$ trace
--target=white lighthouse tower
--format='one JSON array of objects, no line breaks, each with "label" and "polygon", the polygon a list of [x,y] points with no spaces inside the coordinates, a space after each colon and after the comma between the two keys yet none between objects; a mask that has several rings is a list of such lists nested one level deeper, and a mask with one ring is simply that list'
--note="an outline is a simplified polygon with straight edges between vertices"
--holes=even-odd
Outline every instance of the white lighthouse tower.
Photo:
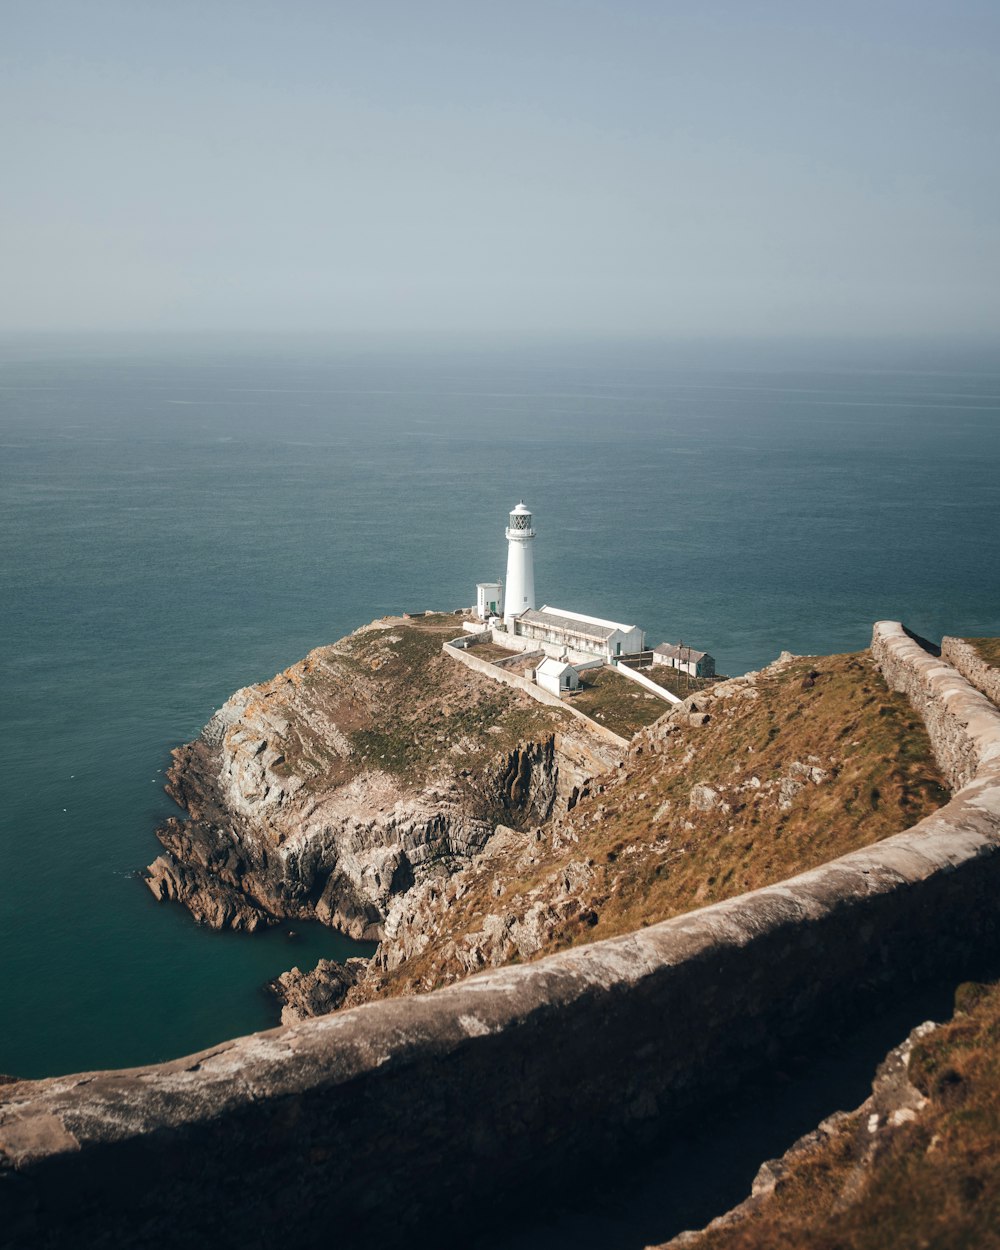
[{"label": "white lighthouse tower", "polygon": [[531,513],[522,500],[510,513],[506,536],[508,543],[508,555],[506,579],[504,590],[504,618],[505,624],[527,609],[534,609],[535,601],[532,542],[535,536]]}]

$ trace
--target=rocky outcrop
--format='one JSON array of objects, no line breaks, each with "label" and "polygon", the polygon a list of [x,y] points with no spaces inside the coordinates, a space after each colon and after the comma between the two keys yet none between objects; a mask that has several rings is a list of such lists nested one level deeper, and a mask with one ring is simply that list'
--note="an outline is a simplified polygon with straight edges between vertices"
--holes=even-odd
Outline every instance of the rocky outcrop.
[{"label": "rocky outcrop", "polygon": [[941,641],[941,657],[954,667],[971,684],[995,704],[1000,705],[1000,668],[987,662],[970,642],[961,638],[946,636]]},{"label": "rocky outcrop", "polygon": [[206,925],[249,930],[283,919],[315,918],[356,938],[378,938],[394,903],[421,882],[441,881],[483,849],[499,823],[527,829],[545,820],[585,777],[612,764],[617,752],[570,717],[452,663],[441,652],[441,639],[454,630],[453,617],[410,624],[393,619],[374,623],[332,647],[322,648],[268,683],[240,690],[212,717],[199,739],[175,751],[167,787],[189,817],[169,820],[157,831],[165,852],[150,865],[147,884],[157,899],[183,902]]},{"label": "rocky outcrop", "polygon": [[266,986],[282,1004],[281,1023],[285,1025],[332,1012],[342,1003],[349,989],[354,986],[367,967],[369,961],[358,958],[351,958],[342,963],[322,958],[314,969],[304,972],[296,967],[278,976]]},{"label": "rocky outcrop", "polygon": [[[908,810],[916,818],[944,798],[925,737],[903,699],[891,699],[868,657],[841,657],[821,662],[823,672],[787,653],[771,666],[693,696],[634,737],[624,761],[572,791],[566,810],[531,830],[504,828],[450,880],[426,882],[392,903],[370,971],[344,1000],[347,1007],[389,994],[426,991],[476,972],[632,928],[711,900],[710,891],[738,893],[741,882],[759,883],[774,859],[803,868],[822,861],[824,845],[857,846],[906,827]],[[855,805],[829,834],[829,815],[840,799]],[[882,736],[870,747],[859,744],[874,729]],[[894,735],[914,732],[903,751]],[[805,730],[800,719],[805,708],[812,724]],[[872,799],[871,779],[882,787]],[[802,750],[806,734],[814,751]]]},{"label": "rocky outcrop", "polygon": [[[438,965],[452,966],[451,979],[490,967],[499,967],[514,959],[529,960],[542,950],[558,925],[584,912],[582,896],[594,873],[585,858],[562,865],[556,879],[546,876],[531,890],[504,905],[498,902],[512,873],[528,873],[539,864],[538,850],[553,836],[539,827],[526,834],[500,827],[484,851],[473,859],[469,868],[459,873],[442,886],[431,882],[405,896],[393,907],[386,922],[384,938],[370,964],[368,981],[360,987],[364,993],[348,998],[348,1003],[379,994],[382,974],[392,973],[436,945]],[[452,939],[444,934],[449,912],[495,863],[497,872],[489,900],[495,905],[481,916],[481,925]]]}]

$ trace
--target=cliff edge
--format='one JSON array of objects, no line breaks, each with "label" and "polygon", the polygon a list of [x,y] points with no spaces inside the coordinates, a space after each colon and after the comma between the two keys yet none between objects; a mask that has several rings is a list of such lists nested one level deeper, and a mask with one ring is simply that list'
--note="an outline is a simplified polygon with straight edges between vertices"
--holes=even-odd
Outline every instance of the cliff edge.
[{"label": "cliff edge", "polygon": [[168,820],[156,833],[166,850],[148,868],[148,886],[159,900],[178,900],[209,926],[251,930],[281,920],[315,918],[358,938],[379,938],[392,902],[417,884],[446,877],[484,847],[499,825],[523,830],[541,824],[587,777],[616,763],[617,751],[564,710],[548,707],[452,662],[440,648],[458,629],[454,615],[436,614],[417,619],[385,617],[330,646],[319,648],[272,680],[237,691],[211,719],[198,739],[174,751],[167,787],[189,818]]}]

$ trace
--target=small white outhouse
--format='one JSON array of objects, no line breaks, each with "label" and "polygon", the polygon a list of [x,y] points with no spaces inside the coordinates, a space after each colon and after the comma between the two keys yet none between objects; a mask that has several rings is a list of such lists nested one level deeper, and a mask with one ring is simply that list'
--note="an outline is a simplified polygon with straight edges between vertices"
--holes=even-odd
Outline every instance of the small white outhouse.
[{"label": "small white outhouse", "polygon": [[502,594],[502,586],[500,582],[494,583],[477,583],[477,591],[476,614],[483,620],[490,616],[496,616],[501,614],[503,609]]},{"label": "small white outhouse", "polygon": [[580,679],[577,670],[568,663],[548,656],[535,670],[536,684],[541,688],[557,696],[569,691],[578,689],[580,685]]}]

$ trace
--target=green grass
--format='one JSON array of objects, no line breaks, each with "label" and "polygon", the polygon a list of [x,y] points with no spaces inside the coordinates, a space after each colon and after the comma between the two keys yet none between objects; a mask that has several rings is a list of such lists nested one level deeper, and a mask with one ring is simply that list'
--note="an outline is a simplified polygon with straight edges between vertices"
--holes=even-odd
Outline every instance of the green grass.
[{"label": "green grass", "polygon": [[339,677],[345,672],[364,692],[364,705],[357,716],[340,721],[359,765],[387,772],[416,785],[443,769],[457,773],[464,766],[477,773],[492,758],[522,741],[543,739],[561,725],[561,713],[533,703],[527,706],[525,697],[510,687],[484,679],[442,652],[442,643],[460,635],[461,622],[445,613],[407,621],[389,620],[384,626],[354,635],[322,653],[331,666],[318,697],[334,700]]},{"label": "green grass", "polygon": [[597,723],[626,738],[631,738],[636,731],[649,725],[670,710],[666,702],[648,692],[610,668],[587,670],[581,674],[581,690],[571,697],[572,706],[590,717]]},{"label": "green grass", "polygon": [[[287,720],[288,730],[272,743],[285,758],[273,767],[280,776],[301,776],[307,793],[327,793],[364,769],[386,772],[417,786],[434,776],[459,772],[463,767],[478,775],[489,763],[524,740],[542,740],[570,720],[569,715],[530,701],[522,693],[478,675],[442,652],[442,643],[460,635],[461,621],[450,614],[433,614],[414,620],[388,618],[333,645],[319,649],[257,689],[262,711]],[[336,745],[339,738],[346,738],[349,753]]]},{"label": "green grass", "polygon": [[711,687],[716,681],[725,679],[691,677],[664,664],[656,664],[638,670],[641,674],[682,699]]}]

